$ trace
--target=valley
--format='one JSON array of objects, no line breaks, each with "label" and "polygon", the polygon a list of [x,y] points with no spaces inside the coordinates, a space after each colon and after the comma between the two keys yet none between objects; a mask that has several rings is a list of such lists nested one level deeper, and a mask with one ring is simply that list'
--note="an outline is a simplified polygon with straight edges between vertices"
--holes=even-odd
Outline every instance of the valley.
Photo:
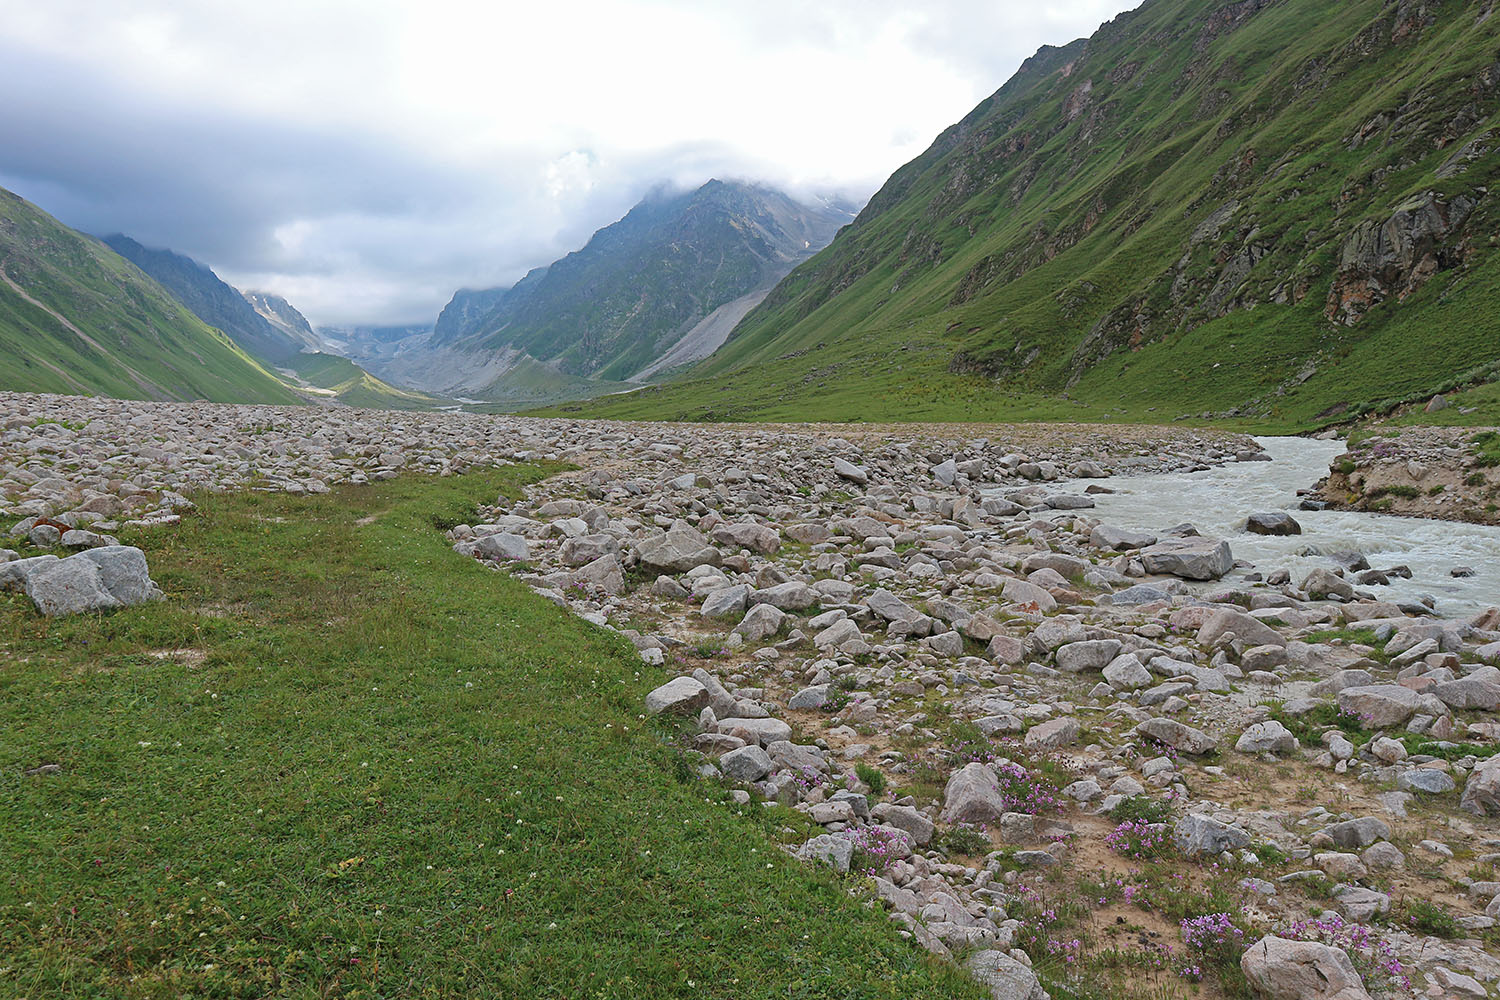
[{"label": "valley", "polygon": [[728,1000],[1487,1000],[1500,994],[1500,220],[1496,207],[1500,26],[1496,0],[1147,0],[1107,18],[1085,2],[771,7],[674,3],[468,8],[456,19],[404,0],[349,14],[312,0],[292,11],[237,3],[146,12],[19,10],[0,40],[7,145],[0,149],[0,868],[0,995],[22,998],[724,998]]}]

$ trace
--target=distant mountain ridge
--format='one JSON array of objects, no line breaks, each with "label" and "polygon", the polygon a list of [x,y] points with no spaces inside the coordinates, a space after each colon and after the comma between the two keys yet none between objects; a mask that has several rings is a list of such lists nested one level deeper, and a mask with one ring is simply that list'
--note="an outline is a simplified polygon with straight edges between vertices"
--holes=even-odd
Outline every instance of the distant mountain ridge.
[{"label": "distant mountain ridge", "polygon": [[532,403],[619,390],[632,379],[656,373],[669,354],[683,365],[709,354],[730,331],[721,309],[736,319],[799,262],[808,259],[853,217],[852,207],[841,203],[805,204],[769,187],[713,179],[694,191],[660,190],[648,196],[619,221],[596,232],[583,248],[529,273],[509,289],[462,290],[455,294],[428,336],[378,343],[363,340],[365,353],[352,353],[388,378],[433,391],[469,394],[491,400]]},{"label": "distant mountain ridge", "polygon": [[299,338],[272,324],[237,290],[223,281],[209,268],[191,258],[167,249],[148,248],[122,233],[103,237],[103,242],[155,279],[204,322],[221,330],[249,353],[272,363],[284,363],[299,353],[304,345]]},{"label": "distant mountain ridge", "polygon": [[109,395],[118,398],[236,402],[299,403],[300,398],[223,333],[206,325],[154,280],[99,240],[75,231],[13,193],[0,189],[0,386],[9,390]]},{"label": "distant mountain ridge", "polygon": [[274,328],[298,343],[302,350],[314,352],[320,351],[323,346],[322,338],[315,332],[305,317],[285,299],[278,295],[261,291],[243,291],[242,295],[255,311]]}]

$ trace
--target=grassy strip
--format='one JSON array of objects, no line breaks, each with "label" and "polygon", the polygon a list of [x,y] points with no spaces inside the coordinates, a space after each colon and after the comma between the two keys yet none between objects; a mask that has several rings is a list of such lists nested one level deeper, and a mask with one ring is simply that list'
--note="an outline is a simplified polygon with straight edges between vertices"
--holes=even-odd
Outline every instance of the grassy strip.
[{"label": "grassy strip", "polygon": [[[0,994],[31,997],[978,997],[977,988],[897,937],[883,914],[850,896],[836,876],[790,861],[776,848],[777,810],[725,808],[715,787],[698,782],[666,732],[638,719],[643,694],[664,675],[643,665],[630,646],[452,552],[435,525],[469,519],[474,502],[515,491],[545,470],[521,467],[449,480],[412,477],[315,498],[253,493],[202,497],[202,515],[148,541],[154,576],[170,596],[164,604],[48,622],[11,594],[0,605]],[[25,777],[22,771],[52,762],[59,772]]]}]

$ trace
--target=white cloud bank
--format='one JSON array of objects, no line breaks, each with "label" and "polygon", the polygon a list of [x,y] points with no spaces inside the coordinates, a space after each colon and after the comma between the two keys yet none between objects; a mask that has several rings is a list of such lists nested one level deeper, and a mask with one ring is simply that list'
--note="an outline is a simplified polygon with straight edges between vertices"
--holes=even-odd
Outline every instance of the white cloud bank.
[{"label": "white cloud bank", "polygon": [[1088,34],[1130,0],[1088,0],[895,3],[884,0],[717,2],[670,0],[486,3],[457,0],[130,0],[0,0],[0,136],[0,182],[87,232],[120,232],[197,257],[236,285],[283,293],[316,324],[429,322],[456,287],[502,285],[576,247],[661,180],[695,185],[714,175],[759,179],[798,190],[833,190],[864,196],[1006,79],[1036,48]]}]

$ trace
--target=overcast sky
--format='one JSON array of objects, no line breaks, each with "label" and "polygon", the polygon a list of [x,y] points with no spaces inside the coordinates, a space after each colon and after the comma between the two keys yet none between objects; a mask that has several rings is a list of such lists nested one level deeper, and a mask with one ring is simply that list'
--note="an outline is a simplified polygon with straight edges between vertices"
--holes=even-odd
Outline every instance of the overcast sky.
[{"label": "overcast sky", "polygon": [[761,180],[797,191],[834,190],[863,198],[999,85],[1038,47],[1083,37],[1134,0],[906,0],[657,0],[491,3],[450,0],[0,0],[0,182],[75,227],[100,235],[116,231],[196,257],[236,286],[282,293],[316,325],[430,323],[455,288],[502,285],[578,246],[662,181],[696,185],[713,176]]}]

